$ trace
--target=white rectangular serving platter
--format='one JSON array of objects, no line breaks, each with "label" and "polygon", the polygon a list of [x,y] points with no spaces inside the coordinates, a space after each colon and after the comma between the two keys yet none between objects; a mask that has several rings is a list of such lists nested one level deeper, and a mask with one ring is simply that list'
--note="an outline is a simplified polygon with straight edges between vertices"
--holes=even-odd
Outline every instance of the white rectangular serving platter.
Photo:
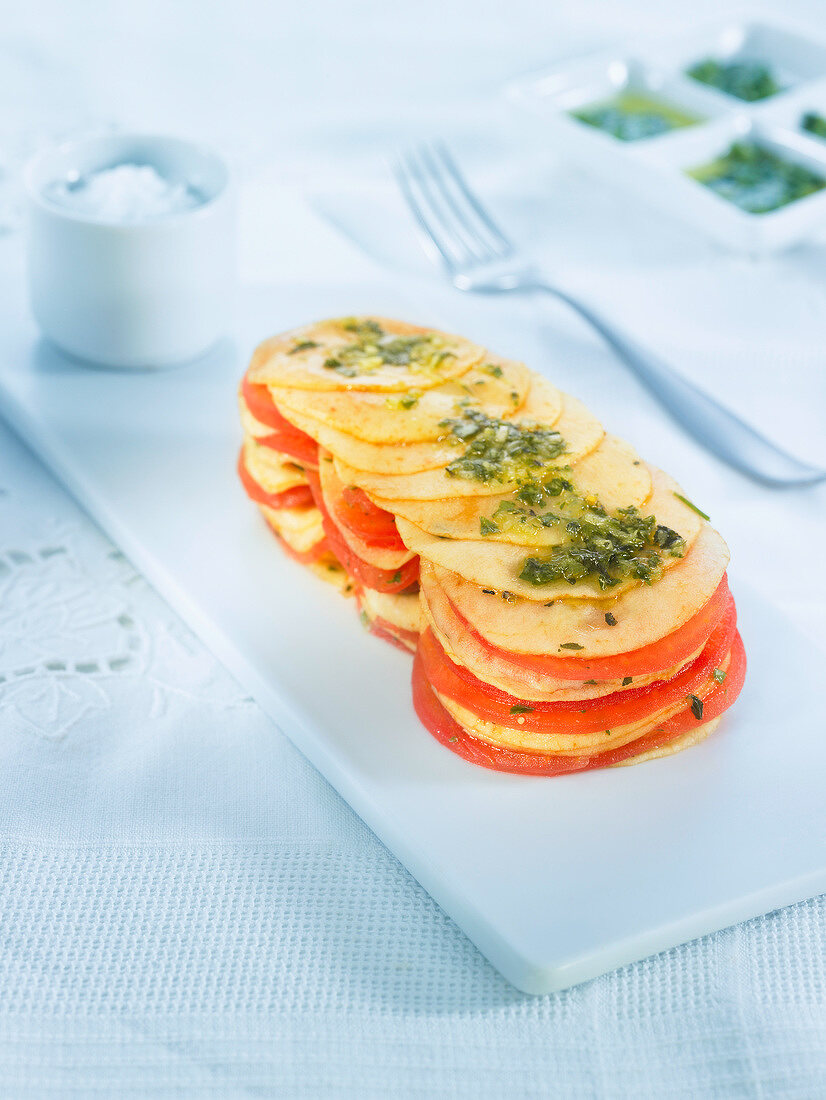
[{"label": "white rectangular serving platter", "polygon": [[238,343],[198,363],[158,373],[100,371],[72,362],[35,337],[17,276],[0,285],[0,411],[285,732],[506,978],[527,993],[556,991],[711,931],[826,890],[826,856],[823,787],[826,741],[820,693],[824,658],[767,600],[733,580],[750,666],[747,685],[734,711],[709,741],[677,756],[638,766],[549,779],[498,774],[471,766],[444,749],[418,723],[410,703],[410,659],[360,629],[352,604],[283,554],[236,482],[234,467],[239,438],[234,391],[250,350],[262,336],[309,318],[365,308],[416,317],[417,309],[384,286],[295,289],[287,299],[270,289],[245,294]]},{"label": "white rectangular serving platter", "polygon": [[[826,104],[826,44],[777,24],[729,21],[713,27],[668,38],[630,42],[627,47],[570,60],[513,80],[505,90],[506,100],[530,121],[528,129],[533,143],[556,156],[567,153],[603,179],[624,186],[663,211],[685,221],[733,250],[759,255],[787,248],[826,223],[826,189],[768,213],[756,215],[744,212],[688,175],[689,171],[712,162],[736,141],[753,140],[791,161],[801,163],[826,178],[826,141],[801,129],[801,116],[811,109],[822,113]],[[622,141],[573,117],[571,112],[608,99],[625,90],[647,92],[701,119],[695,124],[642,140]],[[706,58],[766,60],[783,88],[777,95],[755,102],[746,102],[691,79],[685,71],[692,63]]]}]

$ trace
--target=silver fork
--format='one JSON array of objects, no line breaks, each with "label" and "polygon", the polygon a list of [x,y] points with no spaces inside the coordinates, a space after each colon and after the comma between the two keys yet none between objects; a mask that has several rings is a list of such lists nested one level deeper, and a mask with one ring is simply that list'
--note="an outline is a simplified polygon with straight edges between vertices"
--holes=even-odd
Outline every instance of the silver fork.
[{"label": "silver fork", "polygon": [[400,156],[394,168],[398,184],[423,235],[423,242],[430,257],[441,264],[450,280],[458,290],[483,294],[546,292],[557,297],[586,319],[679,424],[712,453],[736,469],[768,485],[778,487],[805,486],[826,480],[826,471],[806,464],[786,453],[708,395],[674,372],[669,366],[587,304],[554,283],[521,253],[500,229],[465,180],[444,145],[423,145]]}]

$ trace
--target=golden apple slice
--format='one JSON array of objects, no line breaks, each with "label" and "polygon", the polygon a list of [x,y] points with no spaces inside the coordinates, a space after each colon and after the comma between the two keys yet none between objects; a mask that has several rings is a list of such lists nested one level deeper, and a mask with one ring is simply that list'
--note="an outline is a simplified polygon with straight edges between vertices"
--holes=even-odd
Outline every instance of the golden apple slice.
[{"label": "golden apple slice", "polygon": [[422,562],[421,584],[429,601],[434,587],[438,586],[465,620],[490,644],[510,652],[535,655],[557,654],[561,642],[572,642],[583,648],[571,652],[583,657],[606,657],[629,652],[657,642],[683,625],[703,607],[718,587],[730,559],[726,543],[715,529],[704,524],[684,559],[673,559],[674,563],[654,585],[638,584],[615,596],[612,589],[599,600],[557,599],[550,606],[534,600],[506,599],[434,564]]},{"label": "golden apple slice", "polygon": [[[375,464],[360,468],[350,464],[344,451],[330,448],[335,455],[340,475],[346,483],[358,485],[370,495],[383,500],[436,500],[459,496],[496,496],[503,492],[503,482],[494,480],[484,481],[449,475],[444,468],[467,450],[467,444],[454,443],[414,444],[409,446],[423,449],[416,454],[424,455],[424,448],[431,447],[434,458],[438,455],[440,461],[432,466],[423,467],[417,472],[390,474],[376,472]],[[568,395],[563,395],[561,413],[556,421],[536,414],[556,404],[555,391],[542,384],[532,386],[524,407],[513,420],[514,424],[538,424],[558,432],[566,443],[566,449],[559,459],[560,466],[576,462],[597,447],[605,434],[602,426],[583,404]]]},{"label": "golden apple slice", "polygon": [[243,444],[244,463],[249,473],[265,492],[272,494],[280,493],[308,482],[302,469],[289,457],[266,446],[258,444],[253,436],[245,436]]},{"label": "golden apple slice", "polygon": [[294,423],[294,416],[318,421],[326,427],[371,444],[399,445],[436,440],[445,436],[444,420],[461,414],[462,402],[470,402],[491,417],[512,417],[523,405],[531,384],[531,372],[521,363],[487,355],[482,364],[469,370],[460,377],[429,389],[413,389],[401,394],[348,390],[320,392],[294,388],[273,387],[272,396],[282,414]]},{"label": "golden apple slice", "polygon": [[[406,545],[425,559],[455,573],[481,587],[507,592],[530,601],[546,602],[552,599],[605,599],[607,594],[615,596],[639,584],[636,580],[621,581],[605,593],[594,576],[571,585],[562,579],[548,584],[536,585],[520,577],[528,557],[541,558],[548,550],[547,546],[524,547],[500,542],[457,540],[435,536],[399,517],[396,525]],[[646,506],[646,514],[654,514],[658,523],[675,531],[684,539],[687,551],[695,540],[703,522],[697,513],[674,495],[680,490],[677,484],[662,472],[652,467],[653,492]],[[662,568],[667,571],[680,559],[663,553]]]},{"label": "golden apple slice", "polygon": [[382,318],[353,317],[322,321],[297,328],[264,341],[254,351],[248,377],[252,383],[317,391],[342,390],[367,390],[383,392],[400,392],[416,388],[424,390],[440,385],[448,379],[458,378],[483,359],[484,349],[463,338],[399,321]]},{"label": "golden apple slice", "polygon": [[[457,539],[505,542],[524,546],[557,545],[567,538],[565,515],[556,508],[556,499],[551,497],[540,511],[559,514],[562,520],[553,527],[544,526],[523,507],[523,521],[504,524],[496,515],[498,507],[512,503],[521,506],[514,490],[493,496],[457,497],[440,500],[375,500],[378,505],[433,535]],[[641,507],[651,494],[652,484],[649,468],[641,462],[630,445],[614,436],[606,436],[597,448],[562,475],[572,483],[580,496],[597,500],[609,511],[632,505]],[[499,529],[494,533],[482,535],[483,520],[492,520]]]}]

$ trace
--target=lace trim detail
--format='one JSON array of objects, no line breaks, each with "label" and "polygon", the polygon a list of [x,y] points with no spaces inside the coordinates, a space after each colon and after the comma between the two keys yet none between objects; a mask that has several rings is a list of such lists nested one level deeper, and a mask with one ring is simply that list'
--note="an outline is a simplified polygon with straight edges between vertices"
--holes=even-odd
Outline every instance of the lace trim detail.
[{"label": "lace trim detail", "polygon": [[128,680],[141,686],[130,688],[142,710],[133,717],[157,718],[177,704],[197,701],[228,709],[252,704],[250,699],[159,598],[124,556],[87,521],[68,497],[49,494],[52,514],[45,520],[33,511],[30,500],[7,488],[0,490],[0,712],[5,730],[21,731],[52,741],[60,741],[86,717],[111,709],[115,682]]}]

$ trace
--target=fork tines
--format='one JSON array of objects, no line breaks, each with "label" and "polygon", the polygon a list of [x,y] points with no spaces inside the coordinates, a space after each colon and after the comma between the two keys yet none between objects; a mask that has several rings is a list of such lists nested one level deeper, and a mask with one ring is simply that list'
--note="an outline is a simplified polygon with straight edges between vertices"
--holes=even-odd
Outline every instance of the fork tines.
[{"label": "fork tines", "polygon": [[395,174],[403,195],[427,240],[450,272],[503,259],[513,253],[512,245],[495,223],[466,182],[446,148],[441,143],[423,144],[400,155],[395,166]]}]

